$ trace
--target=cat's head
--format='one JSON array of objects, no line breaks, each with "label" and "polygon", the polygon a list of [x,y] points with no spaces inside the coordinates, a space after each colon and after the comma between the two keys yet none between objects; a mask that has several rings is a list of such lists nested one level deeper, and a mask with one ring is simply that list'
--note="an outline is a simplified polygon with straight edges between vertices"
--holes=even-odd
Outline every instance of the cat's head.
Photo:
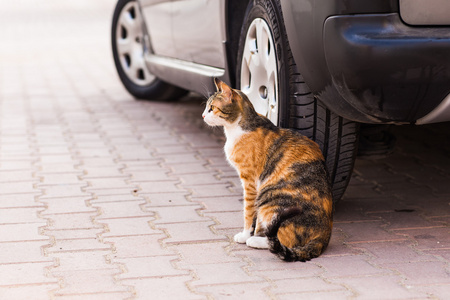
[{"label": "cat's head", "polygon": [[248,99],[242,92],[233,89],[219,79],[215,78],[214,80],[217,90],[217,92],[210,97],[207,102],[206,107],[202,115],[206,123],[211,126],[224,126],[226,127],[235,124],[240,121],[242,117],[254,112],[253,106]]}]

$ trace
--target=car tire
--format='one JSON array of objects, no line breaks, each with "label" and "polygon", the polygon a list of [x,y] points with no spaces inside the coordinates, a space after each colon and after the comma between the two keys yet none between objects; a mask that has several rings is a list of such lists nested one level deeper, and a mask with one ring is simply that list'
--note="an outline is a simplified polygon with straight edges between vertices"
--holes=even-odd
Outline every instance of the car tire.
[{"label": "car tire", "polygon": [[[250,2],[245,14],[239,42],[236,78],[238,88],[248,95],[258,112],[266,115],[278,126],[297,130],[318,143],[324,155],[332,184],[333,199],[336,203],[343,195],[350,180],[357,151],[359,127],[357,123],[345,119],[328,110],[323,104],[314,97],[298,70],[291,53],[285,29],[279,1],[275,0],[256,0]],[[264,60],[276,60],[276,66],[272,63],[263,63]],[[272,116],[276,113],[277,117]]]},{"label": "car tire", "polygon": [[119,0],[116,5],[113,16],[111,33],[112,49],[115,65],[120,79],[127,91],[135,97],[139,99],[158,100],[174,100],[186,94],[187,91],[167,83],[159,79],[150,73],[146,66],[144,58],[145,45],[144,40],[144,28],[140,11],[138,4],[136,0]]}]

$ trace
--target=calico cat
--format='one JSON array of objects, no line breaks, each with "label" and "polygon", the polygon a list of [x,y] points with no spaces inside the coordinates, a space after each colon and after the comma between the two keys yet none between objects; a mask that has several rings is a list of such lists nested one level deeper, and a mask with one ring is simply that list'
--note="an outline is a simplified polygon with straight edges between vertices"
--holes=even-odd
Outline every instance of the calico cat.
[{"label": "calico cat", "polygon": [[211,126],[223,126],[226,137],[224,150],[229,163],[238,171],[244,190],[244,230],[233,237],[235,241],[256,248],[268,248],[282,259],[288,261],[306,261],[319,256],[326,248],[331,237],[333,209],[331,188],[322,153],[317,144],[294,130],[277,128],[268,118],[258,114],[245,94],[238,90],[233,89],[220,80],[214,79],[218,91],[208,99],[203,115],[204,121]]}]

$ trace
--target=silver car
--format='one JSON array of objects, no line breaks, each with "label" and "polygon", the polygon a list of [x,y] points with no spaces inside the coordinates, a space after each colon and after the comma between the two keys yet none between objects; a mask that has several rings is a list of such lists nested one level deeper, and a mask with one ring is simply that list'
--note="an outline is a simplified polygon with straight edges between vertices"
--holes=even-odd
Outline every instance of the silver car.
[{"label": "silver car", "polygon": [[189,0],[118,0],[112,22],[112,48],[117,71],[126,89],[137,98],[160,100],[177,99],[189,91],[213,93],[215,89],[212,78],[217,77],[247,94],[258,112],[266,116],[277,125],[298,130],[318,143],[324,153],[333,187],[334,201],[341,199],[349,181],[357,151],[360,124],[421,124],[450,121],[450,0]]}]

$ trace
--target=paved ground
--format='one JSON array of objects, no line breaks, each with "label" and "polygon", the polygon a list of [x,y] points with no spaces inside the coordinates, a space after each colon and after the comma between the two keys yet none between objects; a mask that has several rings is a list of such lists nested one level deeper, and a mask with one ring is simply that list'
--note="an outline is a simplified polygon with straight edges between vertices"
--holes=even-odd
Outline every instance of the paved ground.
[{"label": "paved ground", "polygon": [[232,243],[232,237],[241,227],[241,189],[235,173],[226,163],[222,152],[223,138],[220,131],[207,129],[200,118],[203,99],[191,97],[175,103],[142,102],[133,100],[123,89],[115,73],[109,48],[109,24],[114,4],[113,0],[43,1],[24,0],[3,2],[0,12],[0,187],[0,299],[320,299],[450,299],[450,237],[449,233],[450,163],[450,124],[410,128],[396,128],[398,148],[391,157],[379,161],[358,160],[348,191],[337,209],[331,245],[324,255],[308,263],[283,263],[267,251],[256,250]]}]

